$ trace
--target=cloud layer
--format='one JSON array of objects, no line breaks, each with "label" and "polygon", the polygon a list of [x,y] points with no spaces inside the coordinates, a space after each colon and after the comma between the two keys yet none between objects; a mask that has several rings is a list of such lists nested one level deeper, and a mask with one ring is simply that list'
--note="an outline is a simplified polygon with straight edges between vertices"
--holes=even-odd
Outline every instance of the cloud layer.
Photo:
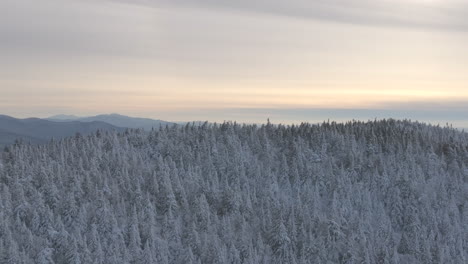
[{"label": "cloud layer", "polygon": [[288,1],[278,0],[240,0],[236,1],[222,0],[136,0],[129,1],[124,0],[114,0],[116,1],[158,7],[181,8],[208,8],[226,10],[259,13],[308,19],[314,19],[344,23],[377,26],[391,26],[425,28],[444,30],[468,31],[468,21],[464,18],[468,17],[468,2],[456,0],[407,0],[292,0]]},{"label": "cloud layer", "polygon": [[[468,101],[468,62],[467,4],[461,1],[399,0],[340,0],[316,1],[294,0],[289,1],[271,0],[208,1],[152,0],[2,0],[0,7],[0,112],[17,116],[48,115],[63,113],[82,115],[115,112],[175,120],[205,119],[221,121],[225,119],[222,113],[233,116],[239,108],[242,120],[264,120],[264,115],[253,119],[261,108],[280,116],[279,110],[292,122],[295,115],[307,120],[307,114],[334,118],[321,111],[305,111],[300,114],[293,109],[404,109],[404,112],[384,112],[411,117],[411,112],[422,119],[426,115],[418,112],[442,109],[446,113],[452,112],[459,117],[464,110],[449,104]],[[357,115],[373,117],[366,112],[356,111]],[[335,118],[342,117],[341,111],[334,111]],[[439,119],[451,117],[445,114]]]}]

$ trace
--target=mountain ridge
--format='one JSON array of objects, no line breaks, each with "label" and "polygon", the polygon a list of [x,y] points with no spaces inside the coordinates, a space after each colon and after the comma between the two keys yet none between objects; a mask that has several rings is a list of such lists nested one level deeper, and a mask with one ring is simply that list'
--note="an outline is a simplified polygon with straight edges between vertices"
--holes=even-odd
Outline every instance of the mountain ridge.
[{"label": "mountain ridge", "polygon": [[[103,114],[92,116],[83,117],[79,117],[74,115],[57,115],[46,118],[47,120],[59,122],[68,121],[75,121],[86,122],[99,121],[107,123],[118,127],[135,128],[142,128],[149,131],[153,128],[157,128],[162,125],[171,125],[175,124],[175,123],[162,120],[158,119],[145,118],[139,117],[132,117],[115,113],[109,114]],[[62,119],[66,117],[75,118],[73,119]]]},{"label": "mountain ridge", "polygon": [[126,128],[119,127],[100,121],[87,122],[71,121],[65,121],[59,122],[38,118],[28,118],[20,119],[5,115],[0,115],[0,147],[3,147],[13,143],[17,140],[21,140],[32,143],[44,143],[51,139],[58,139],[71,136],[77,133],[86,134],[92,133],[98,130],[114,131],[124,131]]}]

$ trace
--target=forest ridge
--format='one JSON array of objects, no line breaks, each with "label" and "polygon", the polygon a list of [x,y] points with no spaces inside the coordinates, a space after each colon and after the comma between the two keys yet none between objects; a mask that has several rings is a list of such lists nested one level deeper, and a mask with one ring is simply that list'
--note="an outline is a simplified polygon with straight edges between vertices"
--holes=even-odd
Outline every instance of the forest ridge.
[{"label": "forest ridge", "polygon": [[241,125],[237,123],[169,125],[148,131],[130,128],[124,132],[99,131],[90,135],[79,135],[41,145],[34,145],[18,142],[1,151],[0,164],[0,263],[245,263],[468,263],[468,134],[451,128],[431,126],[410,121],[380,120],[382,121],[291,125]]}]

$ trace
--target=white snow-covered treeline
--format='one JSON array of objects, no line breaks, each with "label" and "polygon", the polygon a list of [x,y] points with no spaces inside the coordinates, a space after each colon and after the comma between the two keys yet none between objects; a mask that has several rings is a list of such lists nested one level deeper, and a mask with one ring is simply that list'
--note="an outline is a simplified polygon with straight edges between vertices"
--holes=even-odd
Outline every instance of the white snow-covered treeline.
[{"label": "white snow-covered treeline", "polygon": [[295,126],[271,125],[241,125],[233,123],[162,127],[149,132],[130,130],[124,133],[98,132],[88,136],[76,136],[39,146],[20,143],[10,146],[0,153],[0,263],[162,263],[266,263],[468,263],[468,135],[455,129],[437,127],[408,121],[382,120],[372,122],[324,123],[319,125],[303,124]]}]

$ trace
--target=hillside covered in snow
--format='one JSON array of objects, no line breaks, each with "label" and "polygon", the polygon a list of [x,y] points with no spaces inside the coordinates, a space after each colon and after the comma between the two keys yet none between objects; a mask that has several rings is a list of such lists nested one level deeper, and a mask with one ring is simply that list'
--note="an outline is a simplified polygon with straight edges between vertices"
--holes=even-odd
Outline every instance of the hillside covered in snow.
[{"label": "hillside covered in snow", "polygon": [[41,145],[31,145],[19,142],[6,148],[0,153],[0,263],[178,263],[296,263],[468,263],[468,134],[449,128],[443,128],[407,121],[383,120],[370,122],[329,123],[288,126],[267,124],[261,126],[230,123],[160,127],[151,131],[131,130],[124,132],[99,131],[90,135],[79,135]]}]

